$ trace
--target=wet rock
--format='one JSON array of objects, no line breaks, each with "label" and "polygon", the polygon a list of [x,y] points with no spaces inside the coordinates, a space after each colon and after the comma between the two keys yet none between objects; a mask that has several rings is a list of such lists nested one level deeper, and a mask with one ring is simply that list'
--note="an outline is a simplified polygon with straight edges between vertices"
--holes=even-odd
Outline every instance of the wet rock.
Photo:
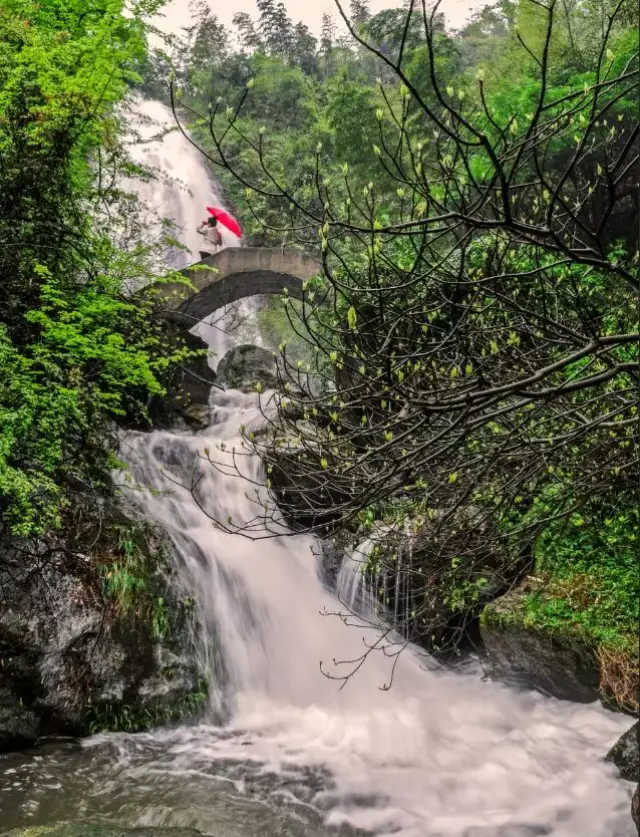
[{"label": "wet rock", "polygon": [[131,829],[108,825],[99,825],[64,823],[45,826],[31,826],[20,828],[7,832],[0,832],[0,837],[201,837],[201,833],[191,829],[173,828],[162,828],[146,827]]},{"label": "wet rock", "polygon": [[271,470],[270,475],[272,492],[280,510],[289,524],[295,529],[308,529],[317,532],[333,522],[340,515],[339,508],[350,500],[352,485],[346,477],[341,485],[336,478],[329,483],[324,472],[318,469],[314,457],[309,455],[303,446],[298,446],[295,439],[291,439],[283,446],[270,447],[269,453]]},{"label": "wet rock", "polygon": [[256,383],[260,383],[263,389],[272,389],[277,385],[278,377],[278,370],[276,358],[273,352],[262,347],[246,344],[235,347],[228,351],[220,361],[217,368],[217,383],[227,388],[245,391],[251,391],[255,390]]},{"label": "wet rock", "polygon": [[207,343],[199,336],[190,332],[182,332],[180,336],[189,350],[199,354],[195,357],[191,358],[178,366],[176,376],[172,383],[175,392],[186,395],[187,404],[208,406],[209,396],[211,387],[216,377],[208,362],[209,348]]},{"label": "wet rock", "polygon": [[345,552],[343,548],[333,540],[329,538],[324,538],[319,541],[319,565],[321,578],[325,586],[331,590],[335,590],[337,586],[337,581],[341,566],[344,558]]},{"label": "wet rock", "polygon": [[216,375],[208,364],[208,347],[202,338],[189,332],[168,332],[168,342],[176,341],[179,337],[189,350],[200,353],[195,357],[190,358],[175,367],[167,384],[166,396],[153,398],[149,408],[149,412],[153,427],[178,432],[185,432],[202,429],[208,426],[210,417],[209,406],[210,391],[216,380]]},{"label": "wet rock", "polygon": [[0,753],[10,748],[32,745],[36,740],[39,732],[39,720],[35,713],[22,707],[14,694],[9,689],[0,689]]},{"label": "wet rock", "polygon": [[569,631],[553,633],[527,626],[522,616],[522,601],[526,591],[521,588],[508,593],[485,607],[482,615],[480,631],[483,642],[486,668],[491,677],[513,685],[534,689],[548,695],[561,699],[587,703],[597,700],[599,696],[599,675],[597,662],[592,649],[582,637]]},{"label": "wet rock", "polygon": [[639,746],[640,730],[640,723],[636,722],[618,741],[609,752],[605,761],[615,764],[619,771],[622,778],[628,781],[636,783],[640,782],[640,750]]},{"label": "wet rock", "polygon": [[4,595],[0,586],[0,752],[8,749],[15,745],[19,747],[33,743],[37,738],[39,730],[39,720],[37,714],[30,710],[30,703],[41,694],[41,683],[35,667],[39,656],[36,649],[32,647],[16,615],[9,610],[3,607]]},{"label": "wet rock", "polygon": [[188,437],[172,437],[169,441],[163,436],[159,436],[158,441],[153,447],[152,452],[158,467],[179,481],[188,484],[192,476],[194,467],[197,462],[197,453],[192,444],[192,440]]},{"label": "wet rock", "polygon": [[201,679],[192,650],[192,639],[181,605],[160,570],[151,571],[145,582],[169,630],[160,635],[150,613],[145,615],[140,607],[117,608],[111,600],[102,599],[100,570],[92,567],[91,557],[70,553],[66,550],[28,544],[3,545],[0,554],[0,752],[32,744],[42,735],[84,734],[93,729],[117,727],[123,712],[131,719],[168,720],[181,702],[200,692]]},{"label": "wet rock", "polygon": [[197,430],[205,429],[210,425],[211,417],[211,412],[209,406],[204,404],[191,404],[182,411],[182,416],[190,429]]}]

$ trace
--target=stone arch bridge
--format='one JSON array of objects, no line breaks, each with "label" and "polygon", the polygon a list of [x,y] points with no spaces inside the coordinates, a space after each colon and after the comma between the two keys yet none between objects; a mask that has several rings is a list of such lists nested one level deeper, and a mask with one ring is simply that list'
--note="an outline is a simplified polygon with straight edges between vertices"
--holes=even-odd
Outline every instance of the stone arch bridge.
[{"label": "stone arch bridge", "polygon": [[224,305],[256,294],[280,294],[285,287],[292,298],[303,299],[303,283],[322,271],[320,262],[305,252],[290,249],[238,247],[226,248],[197,264],[212,267],[213,270],[191,270],[192,266],[181,271],[191,282],[194,289],[175,283],[162,286],[160,294],[166,303],[166,314],[171,321],[184,327],[190,327]]},{"label": "stone arch bridge", "polygon": [[[169,327],[168,340],[172,339],[171,333],[179,333],[192,349],[203,349],[207,346],[202,339],[190,332],[191,328],[210,314],[225,305],[253,295],[280,294],[285,287],[292,298],[304,299],[303,283],[321,272],[321,263],[305,252],[289,249],[237,247],[226,248],[198,263],[214,270],[192,270],[195,264],[180,271],[191,281],[192,288],[176,282],[155,286],[154,291],[160,298]],[[180,367],[154,421],[158,427],[173,414],[181,415],[188,422],[199,422],[204,413],[208,414],[208,398],[215,376],[203,356]]]}]

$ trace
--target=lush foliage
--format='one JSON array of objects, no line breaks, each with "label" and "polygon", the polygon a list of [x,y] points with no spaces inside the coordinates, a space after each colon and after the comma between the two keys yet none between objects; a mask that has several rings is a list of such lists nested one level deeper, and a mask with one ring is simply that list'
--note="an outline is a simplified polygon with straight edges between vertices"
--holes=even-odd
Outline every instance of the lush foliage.
[{"label": "lush foliage", "polygon": [[158,594],[151,582],[151,578],[163,570],[161,557],[162,551],[155,538],[146,537],[143,529],[131,525],[111,527],[109,536],[116,539],[116,543],[112,545],[101,568],[102,597],[105,602],[112,604],[116,616],[125,616],[133,612],[150,626],[152,636],[154,640],[164,640],[172,634],[172,627],[164,597]]},{"label": "lush foliage", "polygon": [[510,594],[497,610],[492,608],[482,615],[494,629],[509,631],[513,627],[545,633],[580,648],[581,654],[600,670],[601,691],[604,700],[636,714],[638,709],[638,622],[640,618],[637,557],[639,531],[639,514],[635,497],[621,495],[612,502],[602,501],[588,504],[567,518],[554,520],[541,534],[536,541],[533,568],[522,587]]},{"label": "lush foliage", "polygon": [[153,316],[151,304],[134,304],[125,294],[131,283],[155,279],[155,253],[141,241],[127,241],[127,219],[132,220],[136,209],[117,188],[118,174],[127,164],[118,136],[120,128],[115,109],[134,82],[147,53],[144,18],[158,3],[139,3],[127,14],[122,0],[102,0],[89,4],[59,0],[42,4],[28,0],[6,0],[0,10],[0,332],[0,519],[3,529],[23,535],[40,534],[58,526],[72,491],[95,494],[106,488],[115,445],[113,420],[142,421],[149,398],[162,392],[164,374],[173,361],[165,348],[161,322]]},{"label": "lush foliage", "polygon": [[541,535],[536,545],[536,572],[543,576],[552,576],[552,583],[527,600],[527,610],[532,618],[549,626],[579,625],[600,642],[614,645],[621,642],[634,643],[640,613],[637,592],[637,552],[640,533],[639,514],[632,495],[627,506],[622,496],[617,503],[591,504],[566,518],[549,525]]},{"label": "lush foliage", "polygon": [[106,704],[88,708],[85,719],[86,731],[91,735],[108,732],[139,732],[156,727],[196,720],[203,714],[206,707],[209,685],[203,678],[198,685],[198,690],[183,697],[173,705],[153,708],[142,708],[119,704]]}]

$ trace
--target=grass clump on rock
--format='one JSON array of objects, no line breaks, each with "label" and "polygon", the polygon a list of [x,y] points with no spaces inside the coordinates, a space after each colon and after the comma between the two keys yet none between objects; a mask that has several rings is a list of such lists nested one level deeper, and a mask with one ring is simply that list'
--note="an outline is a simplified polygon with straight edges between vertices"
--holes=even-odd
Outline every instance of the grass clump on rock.
[{"label": "grass clump on rock", "polygon": [[637,570],[637,545],[640,528],[639,511],[631,505],[588,506],[566,519],[553,522],[537,539],[534,551],[536,566],[524,585],[486,608],[482,618],[484,635],[491,650],[496,633],[528,634],[529,643],[534,636],[546,639],[548,646],[572,655],[582,673],[594,672],[601,697],[606,704],[633,713],[638,711],[639,676],[637,631],[640,595]]}]

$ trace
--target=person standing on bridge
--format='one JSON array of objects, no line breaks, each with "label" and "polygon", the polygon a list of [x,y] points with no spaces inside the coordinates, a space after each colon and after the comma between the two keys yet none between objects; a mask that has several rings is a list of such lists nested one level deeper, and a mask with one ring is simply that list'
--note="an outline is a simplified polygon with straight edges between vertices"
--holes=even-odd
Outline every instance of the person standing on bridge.
[{"label": "person standing on bridge", "polygon": [[216,254],[222,245],[222,237],[220,231],[217,226],[217,218],[212,216],[205,221],[203,221],[197,229],[198,233],[204,236],[204,241],[202,246],[199,250],[201,261],[212,255]]}]

